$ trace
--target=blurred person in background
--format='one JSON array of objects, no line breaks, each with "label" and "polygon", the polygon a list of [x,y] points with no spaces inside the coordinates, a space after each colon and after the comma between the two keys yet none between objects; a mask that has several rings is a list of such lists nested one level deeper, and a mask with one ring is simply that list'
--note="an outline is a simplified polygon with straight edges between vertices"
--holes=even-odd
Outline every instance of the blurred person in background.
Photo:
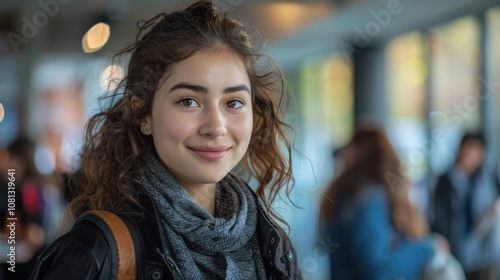
[{"label": "blurred person in background", "polygon": [[349,153],[349,149],[346,149],[346,146],[342,146],[334,150],[333,154],[334,162],[334,170],[333,179],[336,179],[339,175],[343,173],[345,169],[353,164],[354,159],[352,153]]},{"label": "blurred person in background", "polygon": [[[16,139],[7,149],[6,157],[8,162],[2,169],[2,173],[0,178],[2,193],[0,212],[0,223],[2,226],[2,239],[0,240],[2,248],[2,252],[8,252],[9,245],[6,238],[10,233],[6,225],[10,216],[8,210],[7,200],[8,181],[8,169],[14,172],[15,198],[15,221],[16,273],[8,273],[5,257],[6,253],[1,255],[2,261],[2,273],[7,273],[9,279],[28,279],[34,266],[36,261],[36,257],[41,251],[46,243],[46,233],[44,227],[48,221],[45,217],[50,211],[50,207],[44,198],[44,190],[46,183],[46,178],[39,173],[35,165],[35,144],[27,138],[22,137]],[[51,227],[54,231],[59,225],[57,224]]]},{"label": "blurred person in background", "polygon": [[486,160],[486,145],[484,137],[480,134],[467,133],[461,139],[455,163],[449,170],[438,179],[434,194],[434,214],[433,229],[447,238],[450,243],[451,251],[460,262],[466,271],[468,280],[478,279],[483,280],[498,280],[500,276],[499,272],[500,256],[499,214],[498,199],[500,188],[498,166],[491,161]]},{"label": "blurred person in background", "polygon": [[[302,279],[293,247],[286,233],[276,222],[282,220],[272,211],[271,204],[280,191],[290,192],[293,185],[291,158],[291,144],[286,133],[290,127],[283,122],[282,106],[286,98],[281,70],[256,47],[245,26],[217,9],[211,1],[198,1],[184,9],[169,13],[161,13],[141,25],[135,42],[114,57],[129,57],[127,76],[112,97],[118,100],[89,120],[84,148],[81,152],[81,168],[68,178],[70,202],[67,207],[68,232],[55,241],[40,257],[31,279],[61,279],[73,275],[83,279],[115,279],[118,268],[118,257],[108,238],[110,230],[82,218],[88,210],[106,210],[117,214],[129,228],[138,262],[131,278],[154,279]],[[241,173],[252,175],[258,184],[255,193],[241,177]]]},{"label": "blurred person in background", "polygon": [[321,233],[324,239],[339,246],[330,252],[331,266],[331,279],[347,280],[378,279],[418,279],[438,248],[446,248],[446,241],[438,237],[428,235],[428,226],[418,211],[410,203],[408,195],[409,182],[400,171],[400,161],[385,134],[376,128],[361,128],[355,134],[348,144],[342,150],[342,157],[345,158],[343,171],[326,190],[321,203],[320,214]]}]

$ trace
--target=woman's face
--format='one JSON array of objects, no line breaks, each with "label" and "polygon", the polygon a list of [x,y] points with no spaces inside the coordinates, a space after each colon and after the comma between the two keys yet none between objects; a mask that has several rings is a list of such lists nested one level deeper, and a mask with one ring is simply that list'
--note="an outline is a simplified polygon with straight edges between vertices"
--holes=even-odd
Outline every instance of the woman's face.
[{"label": "woman's face", "polygon": [[251,136],[253,124],[251,89],[249,78],[243,61],[231,51],[223,50],[198,52],[174,66],[159,89],[155,94],[151,114],[142,125],[150,128],[156,150],[162,162],[183,187],[188,188],[217,183],[231,171],[242,158],[247,151]]}]

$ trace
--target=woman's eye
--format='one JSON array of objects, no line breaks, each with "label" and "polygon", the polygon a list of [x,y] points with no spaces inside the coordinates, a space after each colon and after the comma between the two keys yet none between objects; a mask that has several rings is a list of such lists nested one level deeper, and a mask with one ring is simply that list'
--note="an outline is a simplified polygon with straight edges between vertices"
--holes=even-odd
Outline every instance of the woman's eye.
[{"label": "woman's eye", "polygon": [[198,106],[198,104],[194,99],[190,98],[184,98],[177,102],[179,104],[186,107],[194,107]]},{"label": "woman's eye", "polygon": [[236,109],[240,108],[244,105],[243,102],[242,102],[238,100],[232,100],[228,102],[227,103],[227,107],[232,109]]}]

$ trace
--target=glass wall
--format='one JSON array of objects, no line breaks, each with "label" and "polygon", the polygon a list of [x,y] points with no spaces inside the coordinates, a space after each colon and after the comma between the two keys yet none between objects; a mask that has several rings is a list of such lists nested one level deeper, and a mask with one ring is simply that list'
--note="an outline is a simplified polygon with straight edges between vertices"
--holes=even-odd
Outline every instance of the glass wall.
[{"label": "glass wall", "polygon": [[[297,110],[301,116],[300,137],[297,148],[305,155],[304,162],[307,166],[298,167],[297,171],[302,180],[306,179],[302,185],[312,186],[330,180],[332,157],[334,149],[346,143],[352,133],[354,112],[353,104],[353,74],[352,65],[340,55],[333,55],[326,58],[313,58],[306,61],[300,71],[296,97]],[[313,168],[315,174],[303,174],[304,167],[308,169]]]},{"label": "glass wall", "polygon": [[421,33],[416,32],[404,35],[395,39],[390,42],[387,49],[388,67],[388,94],[389,110],[388,133],[399,154],[404,165],[404,169],[409,177],[414,181],[419,181],[423,179],[427,171],[427,157],[426,146],[427,142],[426,127],[426,119],[427,93],[426,86],[427,68],[425,58],[424,36]]},{"label": "glass wall", "polygon": [[297,131],[296,147],[299,152],[294,159],[294,172],[296,184],[292,199],[301,209],[290,207],[285,209],[284,206],[278,205],[280,214],[288,221],[293,221],[291,235],[300,257],[298,261],[306,279],[323,279],[328,273],[328,260],[323,257],[318,258],[318,254],[314,250],[317,241],[317,219],[312,217],[318,217],[319,205],[324,189],[331,181],[334,173],[333,156],[333,150],[346,142],[352,134],[354,110],[353,105],[353,72],[352,65],[343,56],[334,54],[328,57],[312,58],[303,63],[294,87],[296,110],[299,116],[299,122],[291,123]]},{"label": "glass wall", "polygon": [[428,189],[425,179],[428,172],[428,142],[426,113],[427,109],[427,85],[426,42],[425,38],[420,32],[413,32],[395,38],[389,43],[386,52],[387,57],[388,77],[387,81],[389,110],[388,115],[387,132],[401,159],[401,169],[412,182],[410,198],[414,204],[423,212],[428,206]]},{"label": "glass wall", "polygon": [[488,11],[486,15],[487,23],[487,44],[486,48],[487,68],[487,77],[482,77],[481,82],[481,86],[486,87],[484,92],[486,100],[485,104],[488,106],[487,124],[488,140],[488,145],[497,159],[500,159],[500,143],[498,143],[498,139],[500,139],[500,111],[497,109],[500,108],[500,36],[500,7],[497,7]]},{"label": "glass wall", "polygon": [[340,55],[334,55],[326,59],[311,59],[304,63],[301,73],[300,107],[303,112],[306,123],[314,127],[319,126],[321,130],[331,145],[339,145],[347,141],[352,132],[353,114],[353,90],[352,86],[353,80],[352,75],[353,73],[351,64]]},{"label": "glass wall", "polygon": [[479,73],[480,45],[480,27],[476,18],[470,16],[453,21],[448,24],[431,29],[430,33],[431,77],[431,109],[430,118],[431,138],[430,161],[431,170],[435,174],[443,173],[454,161],[458,142],[464,132],[475,131],[479,130],[481,125],[480,99],[474,94],[479,83],[478,77]]}]

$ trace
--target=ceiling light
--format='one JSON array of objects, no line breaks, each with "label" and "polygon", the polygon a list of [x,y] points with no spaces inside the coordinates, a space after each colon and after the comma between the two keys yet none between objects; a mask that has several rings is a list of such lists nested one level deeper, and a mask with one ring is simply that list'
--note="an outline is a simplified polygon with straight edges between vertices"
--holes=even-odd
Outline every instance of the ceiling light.
[{"label": "ceiling light", "polygon": [[84,36],[82,40],[82,45],[84,52],[89,53],[97,51],[103,47],[109,39],[110,33],[110,28],[108,24],[101,22],[90,28]]}]

